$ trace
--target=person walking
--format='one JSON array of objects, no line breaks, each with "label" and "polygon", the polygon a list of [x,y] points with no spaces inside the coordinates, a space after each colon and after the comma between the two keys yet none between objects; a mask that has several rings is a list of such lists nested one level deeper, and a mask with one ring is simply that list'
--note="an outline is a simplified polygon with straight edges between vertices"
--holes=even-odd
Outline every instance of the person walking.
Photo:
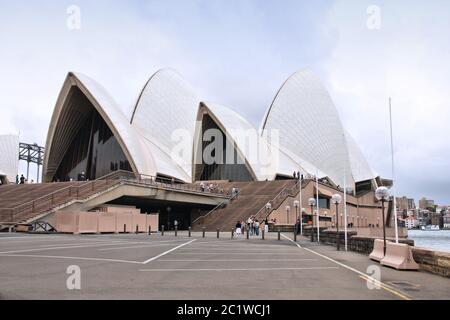
[{"label": "person walking", "polygon": [[253,235],[253,221],[251,217],[249,217],[247,221],[247,227],[250,233],[250,235]]},{"label": "person walking", "polygon": [[242,234],[242,226],[240,221],[237,221],[235,228],[236,237],[237,236]]},{"label": "person walking", "polygon": [[260,223],[259,223],[258,219],[255,219],[254,226],[256,236],[259,236]]},{"label": "person walking", "polygon": [[20,184],[25,184],[25,176],[24,178],[23,173],[20,178]]}]

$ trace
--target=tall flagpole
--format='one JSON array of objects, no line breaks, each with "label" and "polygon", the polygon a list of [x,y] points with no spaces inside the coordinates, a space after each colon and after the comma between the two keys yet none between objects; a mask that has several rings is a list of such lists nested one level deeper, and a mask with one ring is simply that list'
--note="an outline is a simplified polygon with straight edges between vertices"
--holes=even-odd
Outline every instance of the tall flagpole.
[{"label": "tall flagpole", "polygon": [[320,224],[319,213],[319,193],[318,176],[318,171],[316,167],[316,201],[317,225],[317,242],[320,242],[320,229],[319,222]]},{"label": "tall flagpole", "polygon": [[299,204],[300,214],[300,234],[303,235],[302,220],[302,209],[303,211],[302,204],[302,186],[303,174],[300,173],[300,171],[299,171],[300,189],[299,194],[299,198],[300,206]]},{"label": "tall flagpole", "polygon": [[347,201],[346,182],[346,167],[347,163],[345,161],[344,166],[344,226],[345,244],[345,251],[347,251],[347,224],[348,226],[347,219]]},{"label": "tall flagpole", "polygon": [[394,214],[395,238],[397,244],[399,241],[398,236],[398,232],[397,211],[396,202],[395,187],[395,183],[394,158],[394,151],[393,138],[392,117],[391,102],[391,98],[389,98],[389,104],[390,124],[391,145],[391,151],[392,171],[392,181],[393,179],[391,191],[392,189],[393,203]]}]

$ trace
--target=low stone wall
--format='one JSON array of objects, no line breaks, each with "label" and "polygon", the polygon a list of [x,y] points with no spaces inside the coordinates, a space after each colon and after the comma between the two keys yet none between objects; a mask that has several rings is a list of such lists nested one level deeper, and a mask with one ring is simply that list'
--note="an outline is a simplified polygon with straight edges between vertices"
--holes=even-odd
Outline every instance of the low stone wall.
[{"label": "low stone wall", "polygon": [[[373,249],[373,244],[375,239],[379,239],[379,237],[374,237],[358,236],[356,231],[347,232],[348,238],[347,244],[349,250],[369,255]],[[320,235],[320,241],[332,245],[336,245],[337,239],[337,232],[333,231],[323,230]],[[339,236],[341,247],[342,249],[345,245],[345,235],[344,231],[339,231]],[[399,242],[414,246],[414,241],[409,239],[399,239]],[[386,238],[389,240],[393,241],[393,238]]]},{"label": "low stone wall", "polygon": [[294,232],[294,225],[275,224],[270,223],[268,224],[269,230],[269,232],[279,232],[277,231],[284,232]]},{"label": "low stone wall", "polygon": [[421,269],[446,277],[450,277],[450,253],[435,251],[429,249],[414,247],[412,250],[414,259],[420,266]]},{"label": "low stone wall", "polygon": [[[450,253],[435,251],[429,249],[414,247],[414,240],[408,239],[399,239],[399,243],[404,243],[412,246],[412,251],[414,259],[419,265],[421,270],[423,270],[445,277],[450,277]],[[348,239],[348,250],[368,255],[372,252],[375,239],[379,239],[379,237],[374,237],[358,236],[355,231],[347,231]],[[320,232],[320,242],[331,245],[336,246],[337,240],[337,233],[336,231],[321,229]],[[344,231],[339,231],[339,238],[341,246],[341,250],[343,250],[345,245],[345,236]],[[303,230],[305,236],[310,237],[311,228],[306,228]],[[395,241],[393,237],[386,240]],[[315,235],[315,237],[317,232],[315,228]]]}]

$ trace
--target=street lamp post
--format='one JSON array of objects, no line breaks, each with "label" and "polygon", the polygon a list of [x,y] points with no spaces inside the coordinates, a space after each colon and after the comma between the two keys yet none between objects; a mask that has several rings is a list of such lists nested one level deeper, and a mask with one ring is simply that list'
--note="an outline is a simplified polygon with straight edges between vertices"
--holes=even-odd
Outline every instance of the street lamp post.
[{"label": "street lamp post", "polygon": [[336,233],[337,249],[339,252],[340,248],[340,239],[339,230],[338,207],[342,199],[340,195],[338,194],[334,194],[332,197],[332,204],[333,202],[336,206],[336,227],[337,231]]},{"label": "street lamp post", "polygon": [[288,204],[285,208],[287,217],[287,224],[289,224],[289,219],[290,207]]},{"label": "street lamp post", "polygon": [[272,207],[270,203],[269,202],[265,205],[266,211],[266,218],[268,218],[269,213]]},{"label": "street lamp post", "polygon": [[265,204],[266,212],[266,217],[264,223],[264,231],[267,231],[268,233],[268,226],[267,222],[270,211],[272,208],[272,206],[270,202],[269,202]]},{"label": "street lamp post", "polygon": [[309,198],[308,202],[311,208],[311,218],[312,222],[311,231],[311,242],[314,242],[314,218],[313,207],[314,207],[316,203],[316,199],[314,198]]},{"label": "street lamp post", "polygon": [[306,211],[305,212],[305,208],[301,208],[300,213],[300,234],[303,235],[303,215]]},{"label": "street lamp post", "polygon": [[383,232],[384,250],[384,254],[386,254],[386,234],[385,219],[385,215],[384,210],[385,206],[384,203],[389,200],[389,190],[385,187],[380,187],[376,189],[375,194],[376,198],[380,201],[382,202],[382,216]]},{"label": "street lamp post", "polygon": [[[297,200],[294,201],[294,206],[296,211],[296,215],[295,226],[296,226],[298,220],[299,220],[298,216],[298,212],[300,204],[301,203]],[[297,234],[297,229],[295,229],[295,233]],[[301,220],[300,223],[301,225]]]}]

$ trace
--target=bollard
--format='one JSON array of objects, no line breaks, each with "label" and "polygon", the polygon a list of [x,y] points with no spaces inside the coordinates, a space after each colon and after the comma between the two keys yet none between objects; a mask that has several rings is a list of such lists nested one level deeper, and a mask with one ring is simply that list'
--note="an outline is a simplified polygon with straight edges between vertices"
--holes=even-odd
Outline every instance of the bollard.
[{"label": "bollard", "polygon": [[297,242],[297,234],[294,230],[294,242]]},{"label": "bollard", "polygon": [[191,227],[189,227],[188,230],[188,237],[191,237]]},{"label": "bollard", "polygon": [[175,237],[177,237],[177,226],[175,226]]},{"label": "bollard", "polygon": [[205,229],[203,226],[202,231],[202,237],[205,238]]},{"label": "bollard", "polygon": [[217,237],[219,240],[219,234],[220,230],[218,228],[217,230]]},{"label": "bollard", "polygon": [[139,232],[139,225],[136,225],[136,232],[134,233],[138,234]]},{"label": "bollard", "polygon": [[247,228],[246,233],[247,231],[246,235],[246,239],[249,239],[249,231]]},{"label": "bollard", "polygon": [[231,239],[235,238],[234,237],[234,229],[232,229],[231,232]]},{"label": "bollard", "polygon": [[280,240],[280,236],[281,232],[279,230],[278,232],[278,240]]},{"label": "bollard", "polygon": [[161,235],[164,236],[164,231],[165,227],[163,224],[161,227]]},{"label": "bollard", "polygon": [[261,235],[262,233],[262,240],[266,239],[265,238],[265,231],[263,228]]},{"label": "bollard", "polygon": [[151,227],[149,224],[148,229],[148,235],[151,235]]},{"label": "bollard", "polygon": [[124,224],[124,231],[122,232],[126,233],[126,224]]}]

